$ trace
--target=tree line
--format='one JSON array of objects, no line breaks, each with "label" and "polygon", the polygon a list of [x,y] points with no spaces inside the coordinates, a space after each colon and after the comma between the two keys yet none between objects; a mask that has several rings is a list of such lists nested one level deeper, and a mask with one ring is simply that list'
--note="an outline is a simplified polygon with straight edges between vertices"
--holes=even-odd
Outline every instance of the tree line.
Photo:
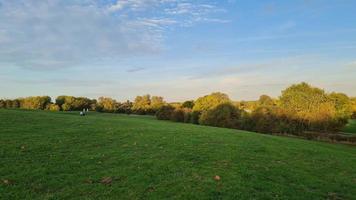
[{"label": "tree line", "polygon": [[347,123],[350,118],[356,118],[356,98],[350,98],[346,94],[333,92],[328,94],[322,89],[315,87],[303,82],[299,84],[294,84],[282,91],[282,95],[278,98],[272,98],[266,95],[261,95],[258,101],[232,101],[227,94],[216,92],[199,98],[195,100],[175,103],[168,103],[164,101],[163,97],[146,95],[136,97],[134,101],[119,102],[114,99],[107,97],[101,97],[97,100],[84,97],[62,96],[58,96],[53,102],[49,96],[41,96],[12,99],[6,99],[0,100],[0,108],[11,108],[34,109],[57,111],[77,111],[85,109],[101,112],[119,113],[147,115],[154,115],[160,120],[169,120],[177,122],[181,122],[228,128],[233,128],[266,133],[272,133],[302,135],[308,132],[336,133],[340,131]]}]

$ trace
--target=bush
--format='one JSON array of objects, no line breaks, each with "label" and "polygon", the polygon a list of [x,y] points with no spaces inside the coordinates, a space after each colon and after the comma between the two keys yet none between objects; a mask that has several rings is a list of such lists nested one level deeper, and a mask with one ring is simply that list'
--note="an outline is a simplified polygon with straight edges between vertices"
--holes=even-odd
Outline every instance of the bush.
[{"label": "bush", "polygon": [[241,111],[235,107],[235,106],[230,103],[223,103],[210,110],[204,111],[200,117],[199,122],[200,124],[205,125],[220,127],[231,128],[238,128],[239,126],[239,121],[241,118]]},{"label": "bush", "polygon": [[192,109],[194,106],[194,101],[190,100],[191,101],[185,101],[182,105],[183,108],[187,108]]},{"label": "bush", "polygon": [[196,111],[192,111],[190,114],[190,123],[197,124],[199,124],[199,120],[201,113],[202,112]]},{"label": "bush", "polygon": [[173,107],[169,105],[165,105],[161,107],[157,110],[156,114],[156,118],[160,120],[170,120],[172,115],[174,111],[174,107]]},{"label": "bush", "polygon": [[6,108],[6,105],[4,100],[0,99],[0,108]]},{"label": "bush", "polygon": [[176,122],[184,122],[185,117],[185,113],[183,109],[178,108],[174,110],[171,116],[170,120]]},{"label": "bush", "polygon": [[186,109],[188,108],[184,109],[184,123],[190,123],[191,122],[191,118],[192,114],[191,109]]},{"label": "bush", "polygon": [[63,111],[70,111],[71,110],[71,106],[69,104],[65,103],[61,106],[61,107]]},{"label": "bush", "polygon": [[296,118],[290,114],[285,110],[276,106],[260,106],[253,111],[250,116],[248,121],[249,125],[248,130],[265,133],[282,133],[297,134],[304,131],[306,127],[305,123],[297,118]]},{"label": "bush", "polygon": [[54,111],[60,111],[60,107],[58,105],[54,104],[49,104],[47,108],[47,110]]}]

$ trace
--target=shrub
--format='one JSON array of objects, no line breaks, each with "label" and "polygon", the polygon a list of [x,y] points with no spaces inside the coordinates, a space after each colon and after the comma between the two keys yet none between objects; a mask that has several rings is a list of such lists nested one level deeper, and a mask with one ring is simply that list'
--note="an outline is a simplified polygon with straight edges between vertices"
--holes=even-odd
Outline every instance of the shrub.
[{"label": "shrub", "polygon": [[190,100],[189,101],[185,101],[182,105],[183,108],[187,108],[192,109],[194,106],[194,101]]},{"label": "shrub", "polygon": [[265,133],[282,133],[297,134],[304,131],[306,128],[305,123],[287,112],[287,111],[279,107],[275,106],[260,106],[253,111],[249,117],[248,121],[243,123],[246,128],[247,125],[248,130]]},{"label": "shrub", "polygon": [[170,120],[172,115],[174,111],[174,107],[173,107],[169,105],[165,105],[158,109],[158,111],[156,113],[156,118],[160,120]]},{"label": "shrub", "polygon": [[62,110],[65,111],[70,111],[71,109],[71,108],[70,104],[64,103],[61,107]]},{"label": "shrub", "polygon": [[201,113],[202,112],[196,111],[192,111],[190,114],[190,123],[197,124],[199,124],[199,120]]},{"label": "shrub", "polygon": [[203,112],[201,116],[200,115],[199,123],[203,125],[207,125],[219,127],[232,128],[238,128],[239,124],[239,120],[241,119],[241,112],[234,106],[230,103],[224,103],[219,105],[212,109]]},{"label": "shrub", "polygon": [[191,121],[192,112],[191,109],[185,108],[184,111],[184,123],[190,123]]},{"label": "shrub", "polygon": [[176,109],[172,112],[172,114],[170,120],[176,122],[184,122],[185,117],[185,113],[183,109],[178,108]]},{"label": "shrub", "polygon": [[60,107],[58,105],[54,104],[49,104],[47,108],[47,110],[54,111],[60,111]]}]

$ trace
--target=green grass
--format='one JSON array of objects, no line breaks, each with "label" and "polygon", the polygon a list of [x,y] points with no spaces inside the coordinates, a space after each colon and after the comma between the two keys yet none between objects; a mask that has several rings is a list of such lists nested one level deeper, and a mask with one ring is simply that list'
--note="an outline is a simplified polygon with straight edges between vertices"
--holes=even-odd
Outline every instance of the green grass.
[{"label": "green grass", "polygon": [[[92,113],[82,118],[78,113],[55,113],[40,111],[0,110],[0,199],[329,199],[354,199],[356,195],[356,147],[347,145],[333,144],[260,134],[229,129],[209,127],[155,120],[151,117],[147,117]],[[100,182],[105,177],[112,177],[112,184],[104,184]],[[213,179],[215,175],[222,177],[219,181]]]},{"label": "green grass", "polygon": [[356,121],[354,118],[353,120],[349,120],[349,122],[345,128],[344,127],[343,132],[348,133],[356,133]]}]

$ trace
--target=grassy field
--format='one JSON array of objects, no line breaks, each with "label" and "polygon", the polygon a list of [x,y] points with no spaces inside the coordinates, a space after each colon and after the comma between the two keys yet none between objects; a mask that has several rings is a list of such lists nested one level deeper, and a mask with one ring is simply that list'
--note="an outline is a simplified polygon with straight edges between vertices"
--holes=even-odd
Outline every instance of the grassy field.
[{"label": "grassy field", "polygon": [[55,113],[40,111],[0,110],[0,199],[171,199],[356,199],[356,148],[352,146],[333,144],[233,130],[162,121],[158,121],[151,117],[93,113],[81,118],[78,113]]},{"label": "grassy field", "polygon": [[343,132],[348,133],[356,133],[356,120],[354,119],[355,120],[350,120],[346,127],[344,128]]}]

